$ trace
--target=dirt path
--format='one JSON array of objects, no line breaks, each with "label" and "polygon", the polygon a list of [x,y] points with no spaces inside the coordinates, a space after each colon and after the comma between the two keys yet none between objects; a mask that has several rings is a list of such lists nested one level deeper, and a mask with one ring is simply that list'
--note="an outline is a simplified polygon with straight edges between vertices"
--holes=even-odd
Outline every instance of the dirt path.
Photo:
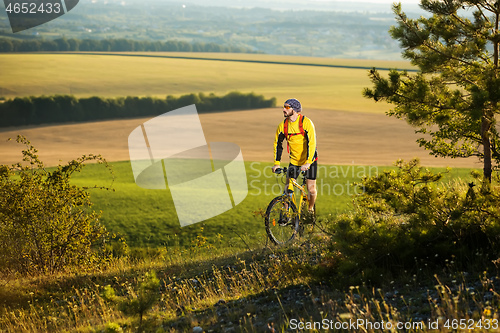
[{"label": "dirt path", "polygon": [[[312,119],[315,124],[317,132],[320,164],[391,165],[399,158],[408,159],[418,156],[424,166],[481,167],[474,159],[452,159],[436,158],[430,155],[415,143],[417,137],[409,126],[404,121],[391,118],[381,114],[363,113],[326,110],[304,110],[304,114]],[[20,147],[13,142],[6,142],[7,138],[14,138],[19,134],[25,135],[38,149],[43,161],[48,165],[57,165],[60,161],[65,162],[85,154],[101,154],[110,161],[129,160],[127,140],[131,131],[150,118],[121,120],[36,127],[8,128],[0,130],[0,164],[9,164],[19,161],[21,156]],[[200,115],[206,138],[210,142],[220,141],[236,143],[241,147],[244,159],[248,161],[259,161],[272,162],[273,154],[272,148],[276,127],[283,118],[280,108],[229,112]]]}]

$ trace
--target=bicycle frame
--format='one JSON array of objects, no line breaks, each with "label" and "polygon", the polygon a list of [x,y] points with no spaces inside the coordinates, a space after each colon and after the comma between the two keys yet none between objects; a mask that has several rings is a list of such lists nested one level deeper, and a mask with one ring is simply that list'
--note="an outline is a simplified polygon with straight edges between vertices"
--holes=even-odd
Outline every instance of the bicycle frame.
[{"label": "bicycle frame", "polygon": [[[297,204],[296,205],[299,216],[302,212],[303,203],[305,202],[308,207],[309,202],[308,198],[308,194],[305,188],[305,177],[303,180],[303,185],[299,185],[297,181],[293,178],[289,178],[289,181],[292,183],[293,187],[299,190],[299,195],[298,206],[295,197],[295,191],[292,192],[292,201]],[[286,195],[289,189],[289,185],[288,187],[286,187],[283,194]]]},{"label": "bicycle frame", "polygon": [[[305,201],[307,208],[309,204],[308,193],[306,190],[306,180],[305,173],[301,172],[303,177],[302,181],[302,185],[299,184],[296,179],[292,178],[288,178],[294,188],[298,189],[300,197],[299,196],[298,203],[295,197],[295,190],[291,192],[292,196],[291,200],[295,203],[297,208],[297,212],[299,216],[302,212],[302,206]],[[283,192],[283,196],[289,196],[290,185],[288,184],[285,188]],[[288,167],[284,167],[282,170],[285,175],[287,174]]]}]

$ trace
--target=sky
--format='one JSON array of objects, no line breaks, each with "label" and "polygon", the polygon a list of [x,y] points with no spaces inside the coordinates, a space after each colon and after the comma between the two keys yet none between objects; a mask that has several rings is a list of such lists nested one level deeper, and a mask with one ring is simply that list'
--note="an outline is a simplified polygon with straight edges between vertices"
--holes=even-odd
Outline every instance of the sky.
[{"label": "sky", "polygon": [[[421,10],[418,6],[421,0],[330,0],[209,0],[149,0],[152,1],[165,1],[173,3],[177,3],[181,2],[188,6],[192,4],[206,6],[215,6],[239,8],[251,8],[255,7],[268,8],[278,10],[318,10],[351,11],[372,11],[376,12],[383,11],[392,12],[392,3],[399,2],[402,4],[404,9]],[[141,0],[123,0],[126,1],[143,1]]]},{"label": "sky", "polygon": [[400,2],[404,5],[405,4],[419,4],[420,2],[420,0],[402,0],[398,1],[384,0],[360,0],[357,2],[365,2],[374,3],[387,4],[391,4],[395,2]]}]

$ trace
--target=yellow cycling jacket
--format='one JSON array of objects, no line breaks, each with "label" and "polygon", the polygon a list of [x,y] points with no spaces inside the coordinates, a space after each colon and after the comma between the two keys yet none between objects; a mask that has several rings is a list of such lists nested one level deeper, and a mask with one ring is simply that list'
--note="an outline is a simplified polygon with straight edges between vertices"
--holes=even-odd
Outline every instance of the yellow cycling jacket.
[{"label": "yellow cycling jacket", "polygon": [[[290,156],[290,163],[297,166],[301,166],[307,163],[312,164],[318,157],[317,151],[315,127],[311,120],[300,114],[294,123],[287,118],[279,124],[276,133],[274,143],[274,164],[279,166],[283,150],[283,142],[286,138]],[[300,126],[302,120],[302,133]],[[285,128],[286,126],[288,133],[285,133]],[[285,126],[285,122],[289,123]]]}]

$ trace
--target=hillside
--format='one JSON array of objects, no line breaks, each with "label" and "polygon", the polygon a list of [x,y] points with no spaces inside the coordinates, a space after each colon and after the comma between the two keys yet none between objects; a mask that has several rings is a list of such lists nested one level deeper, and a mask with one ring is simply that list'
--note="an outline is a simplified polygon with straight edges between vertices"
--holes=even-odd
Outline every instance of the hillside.
[{"label": "hillside", "polygon": [[19,96],[31,96],[60,94],[81,97],[95,96],[106,97],[147,96],[164,97],[168,95],[179,95],[202,92],[222,95],[235,90],[245,93],[250,92],[263,95],[267,98],[275,97],[280,101],[293,96],[299,98],[306,108],[371,112],[385,112],[388,108],[386,104],[373,102],[360,96],[362,89],[371,85],[368,76],[368,71],[371,67],[384,68],[409,68],[408,63],[401,62],[358,60],[346,60],[262,55],[174,53],[170,54],[62,54],[0,54],[0,61],[3,65],[2,76],[0,83],[0,97],[13,98]]},{"label": "hillside", "polygon": [[[499,279],[492,264],[486,270],[480,257],[469,263],[466,272],[461,264],[447,259],[443,266],[433,264],[433,259],[415,259],[414,267],[394,277],[387,266],[379,269],[380,276],[375,281],[342,274],[338,272],[344,260],[331,246],[331,235],[320,232],[302,239],[292,246],[281,248],[260,247],[242,252],[228,250],[221,254],[216,243],[195,242],[191,248],[183,250],[173,247],[148,250],[112,260],[109,264],[86,271],[34,278],[0,279],[0,328],[6,332],[207,332],[328,332],[332,331],[359,332],[403,331],[408,332],[448,332],[460,324],[469,325],[476,332],[492,332],[499,325],[497,316]],[[152,301],[141,318],[134,310],[126,311],[123,305],[135,301],[144,302],[149,296]],[[149,280],[154,286],[153,293],[148,293],[141,289]],[[370,272],[371,268],[360,266],[358,272]],[[152,273],[157,280],[151,279]]]},{"label": "hillside", "polygon": [[[214,218],[181,229],[169,191],[148,190],[137,187],[129,164],[128,134],[150,118],[11,128],[0,128],[0,166],[21,160],[20,146],[6,140],[24,134],[38,150],[41,159],[50,167],[88,154],[101,154],[113,165],[115,179],[103,165],[91,164],[71,178],[71,186],[91,187],[92,208],[103,213],[95,221],[105,225],[112,235],[92,248],[104,258],[85,259],[84,264],[53,273],[21,273],[0,264],[0,332],[150,333],[173,332],[348,332],[446,332],[453,331],[496,332],[500,328],[499,187],[495,181],[490,192],[481,189],[480,180],[470,175],[470,168],[480,167],[475,160],[436,159],[417,146],[415,132],[403,121],[385,116],[389,106],[361,98],[361,89],[370,85],[366,71],[373,66],[386,70],[393,67],[411,69],[407,63],[257,55],[183,54],[23,54],[1,55],[2,71],[0,95],[9,98],[33,95],[72,94],[76,96],[161,96],[200,92],[223,94],[229,91],[253,92],[278,99],[277,108],[199,114],[207,142],[233,142],[241,147],[250,192],[241,204]],[[283,119],[280,104],[290,96],[301,99],[304,114],[313,120],[317,132],[320,170],[316,226],[306,225],[304,234],[291,244],[279,247],[268,242],[262,216],[269,200],[282,191],[281,179],[269,173],[276,127]],[[15,232],[18,221],[54,221],[58,219],[38,218],[39,203],[50,203],[50,192],[35,191],[52,182],[29,183],[33,170],[28,167],[22,178],[1,169],[5,188],[17,189],[16,180],[26,178],[29,191],[20,186],[19,196],[2,196],[1,225],[8,225]],[[30,246],[26,252],[18,251],[19,238],[4,235],[21,262],[29,264]],[[424,168],[420,169],[417,164],[391,167],[396,159],[419,157]],[[32,230],[33,238],[41,234],[50,242],[59,235]],[[12,200],[21,205],[25,201],[30,209],[9,210]],[[362,193],[346,193],[362,181]],[[114,191],[96,190],[93,186],[113,187]],[[440,179],[445,166],[455,167]],[[42,193],[35,200],[30,193]]]},{"label": "hillside", "polygon": [[[312,119],[317,129],[320,163],[326,165],[338,164],[355,165],[390,166],[399,158],[408,159],[419,156],[423,165],[441,167],[451,166],[456,167],[480,167],[478,163],[471,159],[452,159],[436,158],[428,154],[415,143],[417,137],[412,128],[403,121],[380,114],[331,110],[321,110],[304,107],[304,114]],[[56,165],[61,161],[65,162],[84,154],[101,154],[110,161],[121,161],[129,159],[127,139],[132,130],[149,118],[133,119],[21,128],[8,128],[0,129],[0,147],[3,153],[0,158],[0,164],[10,164],[18,161],[20,154],[17,146],[6,141],[9,137],[14,138],[19,134],[25,135],[39,148],[41,157],[49,165]],[[245,161],[272,162],[272,146],[277,125],[282,119],[281,108],[226,112],[200,115],[206,138],[209,142],[233,142],[240,145]],[[242,127],[248,135],[242,134]]]}]

